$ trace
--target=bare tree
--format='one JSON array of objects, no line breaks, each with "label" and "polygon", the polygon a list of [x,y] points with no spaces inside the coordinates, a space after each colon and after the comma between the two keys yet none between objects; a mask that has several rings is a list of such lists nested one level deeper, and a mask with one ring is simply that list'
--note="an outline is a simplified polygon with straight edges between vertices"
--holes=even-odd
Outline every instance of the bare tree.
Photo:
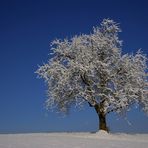
[{"label": "bare tree", "polygon": [[147,65],[147,59],[145,54],[144,56],[139,49],[136,54],[122,54],[121,46],[122,42],[118,38],[118,33],[121,31],[118,25],[112,20],[104,19],[99,27],[94,27],[92,32],[88,35],[83,34],[72,38],[70,40],[66,39],[62,40],[54,40],[51,45],[52,54],[47,64],[42,65],[38,68],[37,72],[40,77],[45,79],[48,87],[48,98],[46,102],[47,108],[56,108],[62,112],[67,113],[72,104],[81,107],[87,102],[90,106],[94,108],[99,118],[100,123],[99,128],[106,131],[108,130],[106,122],[106,115],[111,112],[115,112],[120,113],[123,111],[127,111],[132,105],[139,105],[143,111],[148,112],[148,98]]}]

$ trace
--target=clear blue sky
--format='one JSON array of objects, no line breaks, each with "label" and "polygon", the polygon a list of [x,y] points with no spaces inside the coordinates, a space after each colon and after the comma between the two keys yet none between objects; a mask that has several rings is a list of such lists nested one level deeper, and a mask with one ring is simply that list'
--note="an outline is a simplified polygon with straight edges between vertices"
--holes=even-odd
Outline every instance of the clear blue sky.
[{"label": "clear blue sky", "polygon": [[[1,0],[0,3],[0,133],[31,132],[56,131],[96,131],[98,127],[98,120],[94,110],[87,106],[81,111],[72,110],[68,116],[64,118],[55,113],[47,112],[44,107],[44,102],[46,98],[45,88],[46,89],[43,81],[37,78],[35,73],[38,64],[41,65],[49,59],[49,45],[52,40],[56,38],[60,38],[71,37],[76,34],[83,33],[89,33],[93,26],[99,25],[103,18],[110,18],[119,23],[123,32],[120,34],[120,38],[124,41],[123,48],[123,52],[134,52],[141,47],[144,53],[148,53],[148,5],[147,0],[39,0]],[[132,109],[134,110],[128,113],[128,118],[132,125],[133,126],[129,126],[126,121],[113,114],[108,116],[110,130],[114,132],[118,131],[129,132],[148,132],[148,118],[138,109]]]}]

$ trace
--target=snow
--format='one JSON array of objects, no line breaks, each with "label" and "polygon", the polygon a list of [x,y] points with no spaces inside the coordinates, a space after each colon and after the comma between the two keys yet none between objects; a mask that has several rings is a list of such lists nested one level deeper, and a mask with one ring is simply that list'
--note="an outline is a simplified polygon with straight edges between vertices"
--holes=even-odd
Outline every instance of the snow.
[{"label": "snow", "polygon": [[40,133],[20,134],[0,134],[0,148],[60,148],[87,148],[91,148],[89,147],[96,148],[100,147],[107,148],[144,148],[148,147],[148,134],[137,134],[133,135],[125,134],[117,133],[119,134],[109,134],[103,131],[100,131],[96,133]]},{"label": "snow", "polygon": [[139,104],[140,108],[148,114],[148,77],[147,73],[148,69],[147,61],[147,57],[139,49],[136,53],[130,54],[123,54],[122,49],[121,41],[118,36],[119,36],[120,29],[117,23],[112,20],[107,19],[103,19],[101,25],[97,27],[93,27],[93,31],[89,34],[83,34],[77,35],[69,39],[57,39],[52,42],[50,50],[53,54],[53,56],[49,56],[49,59],[47,63],[40,66],[36,72],[40,78],[44,79],[47,86],[47,98],[46,105],[47,109],[56,110],[66,113],[69,111],[71,106],[74,105],[77,107],[83,108],[86,102],[94,107],[98,106],[97,113],[107,114],[113,112],[121,113],[126,111],[132,107],[132,105],[136,105]]}]

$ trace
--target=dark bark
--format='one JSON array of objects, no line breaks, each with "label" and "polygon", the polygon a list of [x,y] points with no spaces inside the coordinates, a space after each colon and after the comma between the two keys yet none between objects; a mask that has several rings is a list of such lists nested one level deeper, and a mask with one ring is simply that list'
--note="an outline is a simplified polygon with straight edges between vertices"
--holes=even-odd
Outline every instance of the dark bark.
[{"label": "dark bark", "polygon": [[106,122],[106,116],[103,114],[101,113],[97,116],[99,116],[99,128],[100,130],[104,130],[108,132],[108,128]]},{"label": "dark bark", "polygon": [[105,112],[104,114],[101,110],[100,112],[100,106],[99,105],[95,105],[95,109],[97,114],[99,118],[99,129],[102,130],[109,132],[106,122],[106,117]]}]

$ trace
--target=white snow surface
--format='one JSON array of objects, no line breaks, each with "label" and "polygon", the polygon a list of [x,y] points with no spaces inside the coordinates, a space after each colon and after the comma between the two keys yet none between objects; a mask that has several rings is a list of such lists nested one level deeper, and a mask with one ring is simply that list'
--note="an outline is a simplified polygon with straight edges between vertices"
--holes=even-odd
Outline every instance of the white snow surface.
[{"label": "white snow surface", "polygon": [[115,133],[117,134],[109,134],[102,131],[101,131],[97,133],[40,133],[20,134],[0,134],[0,148],[100,148],[98,147],[107,148],[147,148],[148,146],[148,134],[134,134],[134,135]]}]

